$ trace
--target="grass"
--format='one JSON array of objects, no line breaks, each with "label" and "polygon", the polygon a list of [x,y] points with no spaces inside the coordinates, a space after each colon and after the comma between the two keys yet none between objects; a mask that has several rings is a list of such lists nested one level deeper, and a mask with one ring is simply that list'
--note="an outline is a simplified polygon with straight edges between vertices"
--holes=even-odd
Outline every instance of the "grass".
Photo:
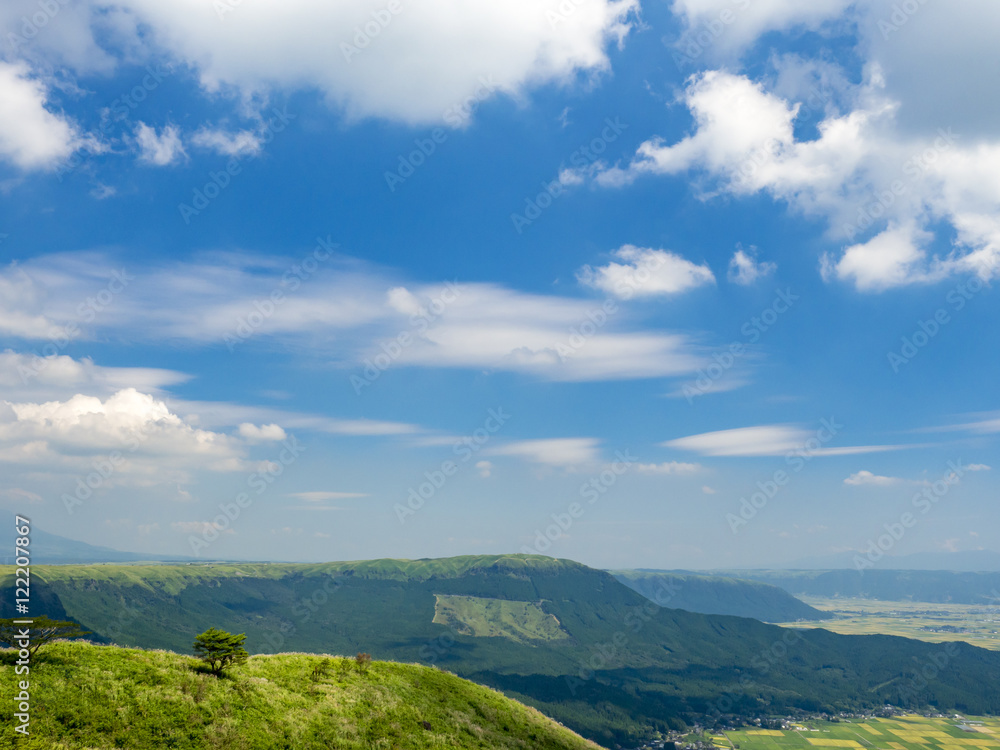
[{"label": "grass", "polygon": [[529,643],[533,641],[548,641],[567,638],[568,634],[561,628],[556,617],[544,611],[539,603],[453,595],[436,595],[435,614],[433,622],[451,627],[460,634],[478,637],[503,637],[521,643]]},{"label": "grass", "polygon": [[745,750],[805,750],[816,748],[846,748],[856,750],[937,750],[965,748],[969,750],[1000,750],[1000,720],[979,718],[951,719],[926,718],[921,716],[903,716],[890,719],[872,719],[854,722],[807,722],[793,730],[749,730],[730,731],[711,739],[717,747]]},{"label": "grass", "polygon": [[[31,673],[31,736],[17,746],[34,750],[205,750],[316,750],[334,747],[343,750],[450,748],[499,749],[596,750],[596,746],[539,713],[494,691],[432,668],[388,662],[373,662],[363,670],[352,659],[302,654],[255,656],[221,680],[195,668],[200,664],[193,658],[167,652],[60,642],[47,647]],[[9,652],[0,668],[0,703],[9,707],[13,702],[15,678]],[[5,729],[0,740],[0,748],[12,748],[12,732]]]},{"label": "grass", "polygon": [[816,608],[836,615],[836,619],[787,623],[787,627],[819,627],[838,633],[850,635],[879,634],[901,636],[931,642],[963,641],[984,648],[1000,651],[1000,609],[980,605],[927,603],[923,602],[811,597],[802,597],[803,601]]}]

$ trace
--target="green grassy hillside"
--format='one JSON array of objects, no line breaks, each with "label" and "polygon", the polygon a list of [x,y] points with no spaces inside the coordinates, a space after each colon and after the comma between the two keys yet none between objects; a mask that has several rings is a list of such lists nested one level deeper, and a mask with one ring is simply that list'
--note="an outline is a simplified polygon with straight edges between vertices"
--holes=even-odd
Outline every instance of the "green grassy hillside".
[{"label": "green grassy hillside", "polygon": [[[532,556],[509,555],[410,561],[392,560],[314,565],[125,565],[32,567],[33,613],[78,620],[99,639],[124,645],[188,652],[193,636],[213,626],[246,635],[249,652],[371,653],[377,659],[434,664],[514,697],[606,746],[633,745],[651,733],[722,715],[752,716],[786,712],[874,708],[888,702],[917,710],[929,705],[980,714],[1000,713],[1000,654],[961,644],[930,682],[919,675],[926,665],[941,661],[938,645],[884,636],[841,636],[822,630],[790,631],[751,619],[697,614],[673,608],[671,591],[649,592],[663,608],[602,572],[573,562]],[[0,616],[6,616],[13,598],[13,569],[0,570]],[[446,613],[438,609],[441,600],[454,604]]]},{"label": "green grassy hillside", "polygon": [[827,620],[831,615],[808,605],[777,586],[753,580],[667,571],[643,570],[610,571],[620,582],[647,597],[652,597],[666,586],[675,591],[669,606],[697,613],[748,617],[771,623],[793,622],[797,620]]},{"label": "green grassy hillside", "polygon": [[[195,659],[164,651],[146,651],[77,643],[57,643],[45,648],[31,674],[31,736],[18,747],[34,750],[165,750],[279,750],[352,750],[432,748],[586,750],[597,747],[537,712],[494,691],[433,668],[375,661],[363,672],[352,659],[299,654],[256,656],[221,679],[193,670]],[[14,668],[5,662],[0,668],[0,704],[13,705]],[[10,730],[3,731],[0,747],[12,747]]]}]

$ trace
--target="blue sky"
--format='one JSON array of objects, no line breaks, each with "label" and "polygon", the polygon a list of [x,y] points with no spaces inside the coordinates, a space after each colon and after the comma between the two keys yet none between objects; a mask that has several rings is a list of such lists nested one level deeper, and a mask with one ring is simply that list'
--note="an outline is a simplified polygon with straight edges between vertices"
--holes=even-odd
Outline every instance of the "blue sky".
[{"label": "blue sky", "polygon": [[17,0],[0,9],[0,504],[53,532],[121,549],[222,558],[317,560],[537,551],[601,566],[710,568],[784,564],[830,554],[854,562],[924,551],[997,550],[995,458],[1000,411],[996,398],[995,279],[1000,258],[1000,137],[992,78],[999,11],[992,3],[696,0],[475,3],[427,2],[279,3]]}]

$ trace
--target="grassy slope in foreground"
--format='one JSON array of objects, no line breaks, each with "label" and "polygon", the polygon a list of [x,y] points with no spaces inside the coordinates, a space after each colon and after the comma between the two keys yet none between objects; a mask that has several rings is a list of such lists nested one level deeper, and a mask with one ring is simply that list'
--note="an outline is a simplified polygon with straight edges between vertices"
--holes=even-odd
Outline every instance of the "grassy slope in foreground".
[{"label": "grassy slope in foreground", "polygon": [[[433,668],[375,661],[362,673],[351,659],[299,654],[255,656],[222,680],[192,669],[195,659],[168,652],[61,642],[45,648],[31,674],[31,738],[19,748],[75,750],[161,750],[168,747],[178,750],[243,750],[288,749],[454,748],[594,750],[598,747],[535,711],[489,689]],[[0,704],[13,705],[15,677],[8,657],[0,667]],[[0,748],[12,747],[9,724],[4,730]],[[313,672],[329,658],[324,675]]]}]

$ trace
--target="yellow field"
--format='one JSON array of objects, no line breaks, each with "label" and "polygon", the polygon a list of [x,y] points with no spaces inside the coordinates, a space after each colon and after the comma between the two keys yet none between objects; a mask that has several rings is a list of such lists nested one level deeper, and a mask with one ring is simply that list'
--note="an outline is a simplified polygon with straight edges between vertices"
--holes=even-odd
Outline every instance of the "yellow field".
[{"label": "yellow field", "polygon": [[944,750],[951,748],[966,750],[1000,750],[1000,718],[971,718],[930,719],[919,716],[904,716],[891,719],[873,719],[862,722],[807,722],[802,726],[787,731],[765,730],[741,730],[728,732],[711,738],[717,747],[744,750],[772,750],[822,748],[852,748],[856,750]]}]

